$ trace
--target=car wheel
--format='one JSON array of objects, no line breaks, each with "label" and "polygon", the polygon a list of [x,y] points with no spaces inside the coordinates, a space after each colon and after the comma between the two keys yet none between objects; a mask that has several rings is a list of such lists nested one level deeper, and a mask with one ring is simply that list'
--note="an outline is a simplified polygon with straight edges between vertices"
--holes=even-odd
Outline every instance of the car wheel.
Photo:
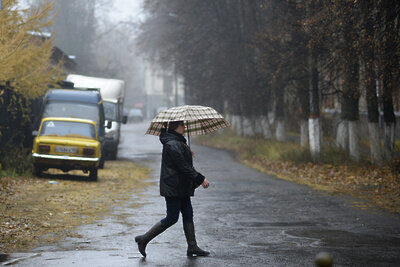
[{"label": "car wheel", "polygon": [[42,167],[38,165],[34,165],[33,174],[38,177],[41,177],[42,175],[43,169]]},{"label": "car wheel", "polygon": [[98,179],[98,170],[96,167],[95,169],[91,169],[90,172],[90,173],[89,177],[91,181],[97,181]]},{"label": "car wheel", "polygon": [[102,153],[99,164],[99,168],[101,169],[105,168],[104,167],[105,160],[104,153]]}]

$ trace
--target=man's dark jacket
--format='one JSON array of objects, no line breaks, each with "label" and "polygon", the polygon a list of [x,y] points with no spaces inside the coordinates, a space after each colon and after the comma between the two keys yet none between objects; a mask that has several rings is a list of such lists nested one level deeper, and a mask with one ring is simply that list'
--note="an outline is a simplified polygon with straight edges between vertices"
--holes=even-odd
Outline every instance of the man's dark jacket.
[{"label": "man's dark jacket", "polygon": [[160,195],[166,197],[188,197],[194,195],[195,186],[198,186],[203,183],[205,177],[194,169],[193,165],[192,154],[189,147],[187,146],[185,137],[175,131],[162,129],[160,136],[160,141],[163,145],[161,170],[160,181]]}]

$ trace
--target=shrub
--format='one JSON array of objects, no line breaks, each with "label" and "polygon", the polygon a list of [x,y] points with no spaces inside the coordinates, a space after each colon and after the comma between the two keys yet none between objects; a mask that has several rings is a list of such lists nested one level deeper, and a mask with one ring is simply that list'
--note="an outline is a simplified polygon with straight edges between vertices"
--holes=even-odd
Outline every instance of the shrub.
[{"label": "shrub", "polygon": [[31,149],[29,148],[7,147],[1,151],[0,157],[1,167],[1,172],[2,176],[10,176],[26,174],[32,172],[32,166]]}]

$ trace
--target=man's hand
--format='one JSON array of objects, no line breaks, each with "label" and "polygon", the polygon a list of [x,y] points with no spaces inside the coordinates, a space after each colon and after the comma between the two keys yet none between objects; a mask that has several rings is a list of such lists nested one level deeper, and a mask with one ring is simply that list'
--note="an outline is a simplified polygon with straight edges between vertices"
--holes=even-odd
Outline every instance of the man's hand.
[{"label": "man's hand", "polygon": [[207,179],[204,179],[203,183],[202,184],[203,188],[208,188],[210,184]]}]

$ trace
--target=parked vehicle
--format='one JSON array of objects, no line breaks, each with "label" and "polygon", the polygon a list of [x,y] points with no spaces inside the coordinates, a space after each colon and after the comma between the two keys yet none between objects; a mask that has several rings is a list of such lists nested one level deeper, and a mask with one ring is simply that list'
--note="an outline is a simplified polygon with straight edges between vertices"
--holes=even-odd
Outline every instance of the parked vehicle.
[{"label": "parked vehicle", "polygon": [[[97,135],[99,140],[102,145],[102,152],[104,151],[105,141],[105,128],[104,130],[105,119],[103,103],[101,96],[98,90],[88,90],[66,89],[54,89],[49,91],[48,91],[44,98],[42,107],[41,118],[54,117],[71,117],[91,120],[96,123]],[[100,168],[103,168],[104,164],[104,152],[100,162]],[[107,127],[107,128],[111,127],[110,122]]]},{"label": "parked vehicle", "polygon": [[141,109],[131,109],[130,111],[129,109],[128,117],[129,121],[138,122],[142,122],[143,120],[143,114]]},{"label": "parked vehicle", "polygon": [[121,123],[127,123],[127,116],[123,116],[123,108],[125,93],[125,82],[121,80],[92,77],[74,74],[71,74],[67,76],[66,80],[74,83],[74,87],[80,87],[99,88],[100,92],[102,96],[105,114],[105,119],[112,122],[110,129],[106,129],[105,138],[105,149],[106,157],[110,159],[116,159],[118,151],[118,147],[120,139],[121,127]]},{"label": "parked vehicle", "polygon": [[66,172],[70,170],[83,170],[85,173],[89,171],[91,180],[97,180],[98,174],[98,169],[101,157],[101,145],[99,141],[95,121],[76,118],[63,118],[47,117],[42,120],[37,136],[34,140],[32,155],[34,162],[34,169],[35,175],[40,176],[42,172],[50,168],[56,168]]}]

